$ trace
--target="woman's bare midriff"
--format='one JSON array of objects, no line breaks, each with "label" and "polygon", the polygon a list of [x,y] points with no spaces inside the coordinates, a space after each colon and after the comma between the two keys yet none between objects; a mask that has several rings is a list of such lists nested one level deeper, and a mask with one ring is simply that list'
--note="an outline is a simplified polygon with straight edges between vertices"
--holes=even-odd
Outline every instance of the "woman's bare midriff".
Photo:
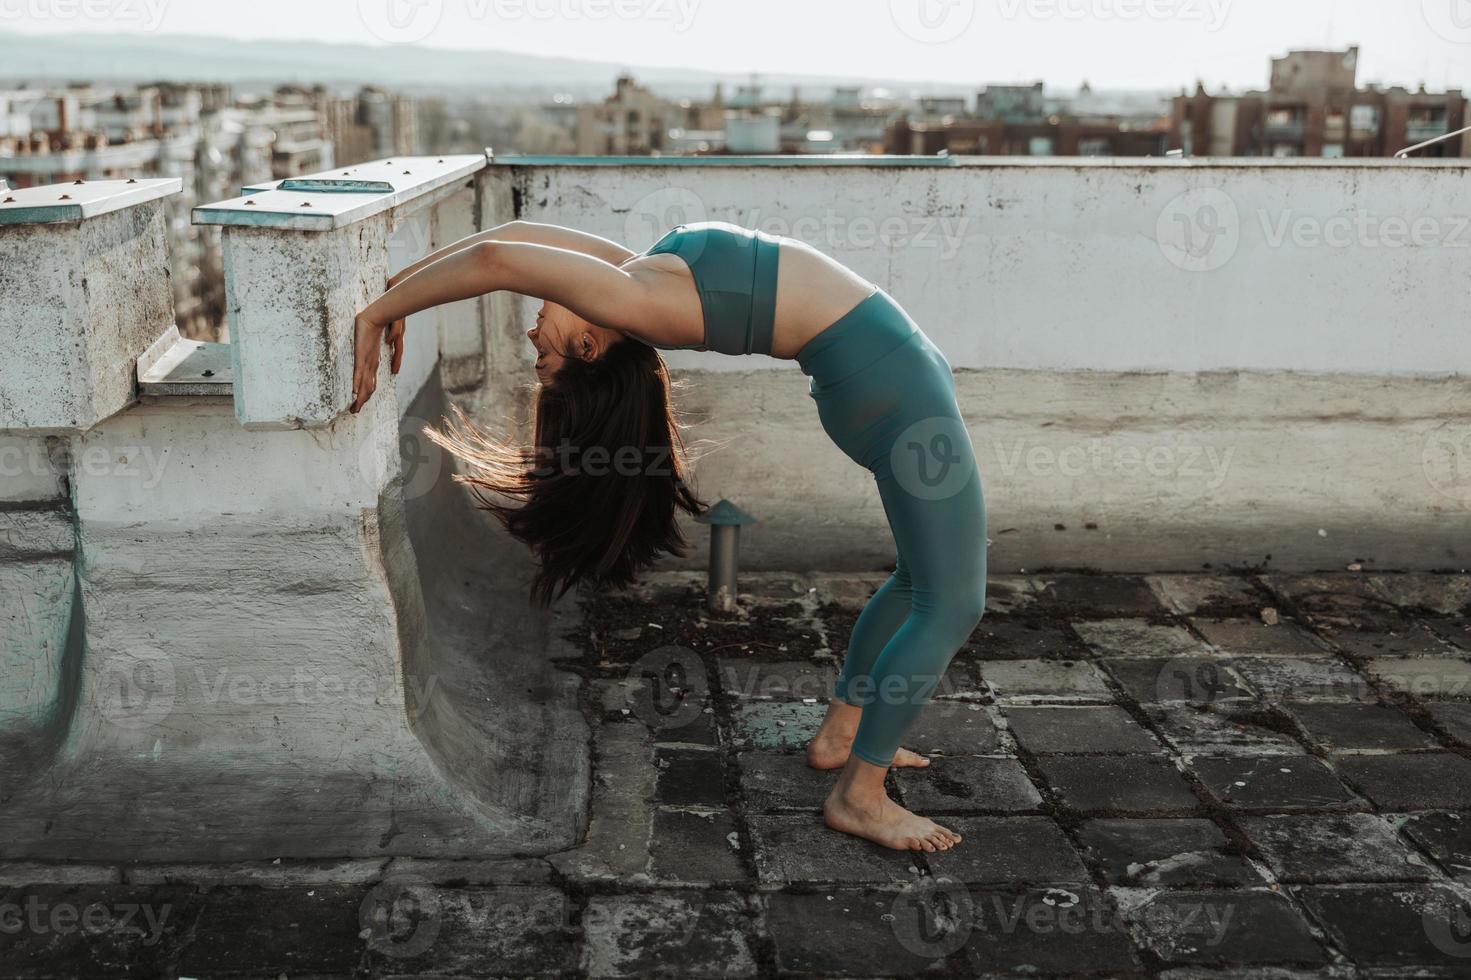
[{"label": "woman's bare midriff", "polygon": [[[806,244],[789,238],[781,238],[773,335],[772,357],[791,360],[814,337],[855,307],[875,291],[877,287],[826,255]],[[689,267],[677,255],[663,253],[650,256],[636,256],[623,266],[632,272],[655,272],[668,275],[671,286],[682,293],[678,319],[683,322],[660,334],[689,332],[690,336],[663,336],[649,339],[667,343],[697,343],[704,330],[699,317],[699,299]],[[691,315],[685,316],[684,302],[692,302]]]}]

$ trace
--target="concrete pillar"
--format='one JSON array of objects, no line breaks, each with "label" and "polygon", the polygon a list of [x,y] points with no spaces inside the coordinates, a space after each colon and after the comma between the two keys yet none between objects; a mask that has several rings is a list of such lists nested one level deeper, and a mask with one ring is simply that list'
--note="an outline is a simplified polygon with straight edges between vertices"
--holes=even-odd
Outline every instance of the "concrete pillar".
[{"label": "concrete pillar", "polygon": [[167,273],[166,198],[180,189],[179,179],[87,181],[6,191],[0,195],[0,459],[0,735],[35,758],[63,734],[71,706],[73,682],[80,664],[80,609],[75,602],[76,524],[71,495],[74,438],[135,401],[134,366],[148,345],[173,324],[173,306]]}]

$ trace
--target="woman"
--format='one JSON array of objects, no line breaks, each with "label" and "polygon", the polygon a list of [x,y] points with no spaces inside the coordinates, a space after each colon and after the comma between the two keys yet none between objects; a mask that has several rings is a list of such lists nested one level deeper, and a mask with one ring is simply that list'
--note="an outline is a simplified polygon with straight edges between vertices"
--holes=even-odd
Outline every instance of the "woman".
[{"label": "woman", "polygon": [[[804,243],[712,221],[677,227],[641,255],[605,239],[561,227],[513,222],[443,248],[395,276],[388,291],[357,316],[354,413],[375,390],[381,340],[388,338],[395,374],[403,353],[404,318],[427,308],[500,289],[543,299],[530,339],[537,351],[538,401],[535,453],[510,448],[475,432],[436,437],[471,463],[477,488],[523,500],[517,509],[483,495],[482,502],[536,551],[541,566],[535,590],[543,602],[579,581],[622,584],[661,553],[683,547],[675,512],[700,513],[704,507],[683,485],[679,439],[669,411],[667,371],[653,348],[763,354],[799,361],[825,431],[846,455],[873,473],[896,544],[896,568],[865,605],[852,631],[844,665],[823,723],[806,750],[809,765],[843,771],[823,808],[829,826],[895,849],[948,850],[961,836],[896,804],[884,791],[887,768],[929,764],[898,744],[983,614],[986,537],[980,474],[955,401],[952,369],[942,354],[887,293]],[[629,451],[645,465],[611,473],[609,455]],[[584,452],[589,465],[569,464],[569,455]]]}]

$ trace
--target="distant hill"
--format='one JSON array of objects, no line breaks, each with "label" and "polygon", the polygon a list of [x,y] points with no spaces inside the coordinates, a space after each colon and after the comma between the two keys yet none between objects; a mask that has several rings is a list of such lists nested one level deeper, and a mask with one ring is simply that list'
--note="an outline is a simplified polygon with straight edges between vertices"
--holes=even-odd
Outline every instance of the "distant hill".
[{"label": "distant hill", "polygon": [[[729,89],[750,77],[691,69],[654,68],[498,51],[457,51],[414,46],[379,47],[311,42],[241,41],[178,35],[28,35],[0,32],[0,83],[58,84],[73,80],[142,81],[163,79],[267,84],[289,81],[344,86],[371,83],[408,92],[428,92],[488,90],[565,91],[582,98],[606,95],[619,72],[630,69],[640,81],[671,97],[706,96],[718,80]],[[762,74],[759,81],[771,92],[797,85],[813,96],[841,84],[883,85],[901,93],[970,93],[975,87],[815,76]]]}]

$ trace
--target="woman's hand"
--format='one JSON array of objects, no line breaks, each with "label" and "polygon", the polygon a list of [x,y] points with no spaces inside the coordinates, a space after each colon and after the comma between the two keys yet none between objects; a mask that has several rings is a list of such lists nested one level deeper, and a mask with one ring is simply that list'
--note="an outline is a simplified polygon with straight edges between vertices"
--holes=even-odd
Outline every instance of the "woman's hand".
[{"label": "woman's hand", "polygon": [[386,328],[360,312],[355,318],[355,358],[352,389],[354,398],[349,412],[358,413],[376,390],[382,340],[386,335],[391,351],[391,373],[395,375],[399,372],[402,362],[406,321],[402,319],[396,320]]}]

